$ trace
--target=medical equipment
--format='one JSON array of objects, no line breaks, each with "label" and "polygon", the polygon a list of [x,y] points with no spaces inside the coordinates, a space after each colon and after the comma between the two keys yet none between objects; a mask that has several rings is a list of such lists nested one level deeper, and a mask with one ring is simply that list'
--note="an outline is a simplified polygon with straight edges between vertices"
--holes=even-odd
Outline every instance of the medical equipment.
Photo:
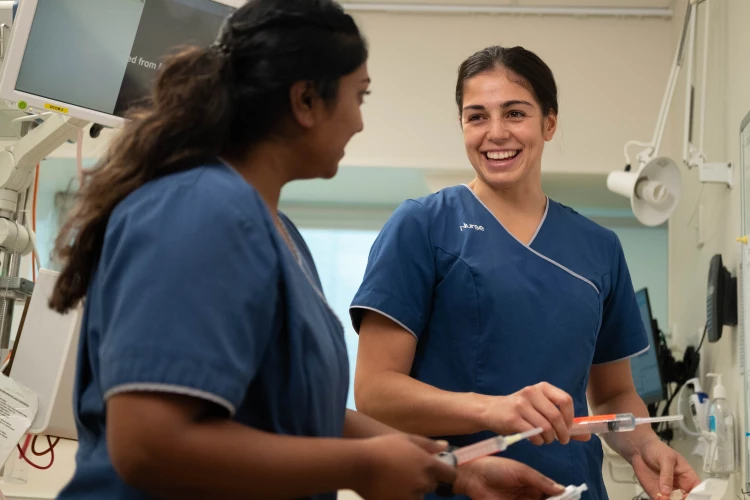
[{"label": "medical equipment", "polygon": [[[685,59],[687,59],[686,78],[683,162],[690,168],[698,167],[699,182],[721,183],[731,188],[733,180],[732,164],[728,162],[707,163],[704,152],[704,143],[708,56],[710,0],[689,0],[683,27],[664,95],[651,142],[627,141],[624,149],[626,164],[625,170],[611,172],[607,179],[608,190],[631,199],[632,212],[642,225],[659,226],[669,219],[677,206],[681,191],[680,170],[672,159],[658,155],[661,145],[677,81]],[[703,33],[704,40],[702,68],[700,120],[700,133],[696,147],[693,140],[693,124],[695,89],[693,83],[694,52],[698,5],[705,2],[705,8]],[[628,150],[633,144],[644,148],[636,157],[636,164],[632,170]],[[689,52],[685,58],[685,48]],[[699,237],[699,245],[704,242]]]},{"label": "medical equipment", "polygon": [[649,344],[649,348],[644,352],[630,359],[631,371],[636,391],[646,405],[655,405],[667,399],[667,386],[660,362],[661,353],[658,326],[652,314],[648,290],[644,288],[636,292],[636,297],[641,317],[643,321]]},{"label": "medical equipment", "polygon": [[193,44],[205,47],[213,43],[225,18],[245,2],[238,0],[162,0],[146,2],[139,0],[24,0],[19,6],[10,48],[0,84],[0,97],[8,100],[18,108],[35,113],[54,112],[110,127],[121,127],[125,122],[126,112],[131,105],[147,96],[165,56],[181,45]]},{"label": "medical equipment", "polygon": [[619,414],[601,415],[589,417],[582,417],[574,419],[574,423],[569,432],[571,436],[586,434],[603,434],[613,432],[626,432],[633,431],[639,425],[663,422],[668,422],[682,420],[682,415],[659,417],[655,417],[639,418],[630,413]]},{"label": "medical equipment", "polygon": [[[0,251],[3,255],[0,284],[0,359],[5,359],[9,346],[15,301],[26,301],[33,291],[33,283],[19,277],[20,257],[35,251],[38,267],[39,257],[35,247],[35,236],[25,212],[27,193],[33,182],[36,166],[48,155],[64,143],[72,141],[91,123],[112,127],[124,126],[126,112],[133,103],[147,97],[162,58],[175,47],[189,43],[207,46],[215,40],[223,19],[244,2],[240,0],[165,0],[149,2],[129,0],[25,0],[17,5],[9,48],[2,44],[3,66],[0,82],[0,99],[5,101],[14,113],[22,112],[21,138],[10,147],[0,152]],[[6,27],[0,23],[0,42],[7,32]],[[1,9],[11,2],[0,2]]]},{"label": "medical equipment", "polygon": [[42,268],[39,272],[28,310],[16,343],[9,375],[12,379],[35,393],[38,399],[38,410],[28,430],[29,434],[45,434],[70,439],[78,439],[73,412],[73,385],[77,355],[77,349],[82,316],[82,305],[63,315],[49,308],[48,304],[59,273]]},{"label": "medical equipment", "polygon": [[580,500],[582,493],[589,489],[585,483],[579,486],[570,485],[566,487],[564,492],[562,494],[552,497],[550,497],[546,500]]},{"label": "medical equipment", "polygon": [[442,461],[456,467],[480,458],[502,452],[511,445],[542,433],[543,428],[536,428],[528,431],[507,436],[498,436],[481,441],[477,443],[450,451],[442,452],[437,457]]},{"label": "medical equipment", "polygon": [[699,438],[699,442],[692,454],[703,455],[705,452],[706,444],[704,434],[708,432],[708,411],[709,399],[707,393],[704,392],[698,378],[691,378],[681,387],[676,397],[677,401],[677,415],[683,415],[683,401],[682,394],[686,387],[693,386],[694,393],[689,398],[689,409],[695,430],[689,429],[685,424],[684,419],[680,421],[680,427],[682,431],[691,436]]},{"label": "medical equipment", "polygon": [[711,258],[708,276],[706,305],[707,309],[707,339],[709,343],[714,343],[721,339],[724,326],[736,326],[738,321],[738,281],[723,264],[722,254],[716,254]]},{"label": "medical equipment", "polygon": [[740,148],[740,159],[741,201],[742,205],[741,216],[741,224],[743,235],[736,240],[741,243],[741,256],[738,318],[740,327],[739,335],[740,341],[740,373],[743,379],[743,407],[741,412],[744,421],[743,430],[744,452],[745,456],[744,465],[745,490],[750,490],[750,410],[750,357],[750,346],[748,340],[750,333],[750,314],[748,310],[750,306],[750,179],[750,112],[748,112],[743,119],[740,126],[739,142]]}]

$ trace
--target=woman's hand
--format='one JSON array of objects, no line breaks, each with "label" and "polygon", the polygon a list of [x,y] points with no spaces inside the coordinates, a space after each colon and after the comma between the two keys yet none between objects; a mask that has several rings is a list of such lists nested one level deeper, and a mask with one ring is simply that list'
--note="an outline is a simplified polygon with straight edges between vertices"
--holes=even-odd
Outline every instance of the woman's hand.
[{"label": "woman's hand", "polygon": [[485,457],[459,467],[456,482],[453,489],[456,493],[468,496],[474,500],[538,500],[563,493],[564,488],[535,470],[521,463],[504,458],[496,457]]},{"label": "woman's hand", "polygon": [[447,443],[435,441],[419,436],[398,433],[384,435],[367,439],[363,447],[363,453],[368,465],[361,475],[354,489],[359,495],[368,500],[421,500],[425,494],[434,491],[440,483],[453,483],[456,476],[456,468],[437,459],[435,455],[447,447]]},{"label": "woman's hand", "polygon": [[673,490],[681,490],[686,493],[690,491],[700,483],[700,479],[691,467],[683,457],[658,439],[655,437],[644,442],[630,460],[636,475],[644,490],[652,498],[668,498]]},{"label": "woman's hand", "polygon": [[[484,413],[481,417],[485,428],[501,435],[507,435],[530,430],[539,427],[543,428],[543,434],[529,438],[532,443],[539,445],[552,442],[556,439],[566,445],[570,440],[569,429],[573,425],[574,409],[572,398],[565,392],[547,383],[543,382],[532,386],[528,386],[511,395],[491,397]],[[573,439],[587,441],[590,435],[573,437]]]}]

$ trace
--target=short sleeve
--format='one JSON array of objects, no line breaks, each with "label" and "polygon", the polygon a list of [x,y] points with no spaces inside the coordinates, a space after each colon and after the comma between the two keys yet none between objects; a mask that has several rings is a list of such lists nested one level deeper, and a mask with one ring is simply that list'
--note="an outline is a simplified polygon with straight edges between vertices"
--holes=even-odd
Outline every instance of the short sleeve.
[{"label": "short sleeve", "polygon": [[278,256],[256,193],[247,185],[242,197],[181,186],[142,199],[112,217],[109,224],[99,272],[98,300],[103,318],[99,352],[101,389],[105,399],[116,393],[139,391],[166,392],[190,395],[219,404],[233,414],[244,398],[249,385],[259,371],[266,346],[273,332],[278,295]]},{"label": "short sleeve", "polygon": [[435,267],[433,249],[430,237],[429,213],[423,205],[413,200],[407,200],[395,211],[385,225],[371,248],[363,281],[352,302],[350,313],[355,331],[359,332],[363,314],[367,310],[376,311],[394,321],[410,332],[418,339],[425,327],[429,317],[435,278]]},{"label": "short sleeve", "polygon": [[640,314],[637,301],[622,246],[617,236],[613,235],[614,243],[612,268],[608,276],[610,281],[609,292],[604,301],[602,322],[597,341],[593,364],[600,364],[622,360],[644,352],[649,346],[644,324]]}]

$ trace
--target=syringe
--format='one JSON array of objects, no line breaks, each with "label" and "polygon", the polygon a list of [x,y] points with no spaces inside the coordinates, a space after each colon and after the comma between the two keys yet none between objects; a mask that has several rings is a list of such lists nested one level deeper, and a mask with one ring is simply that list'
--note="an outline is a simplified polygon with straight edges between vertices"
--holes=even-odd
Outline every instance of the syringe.
[{"label": "syringe", "polygon": [[448,451],[441,452],[438,456],[439,459],[453,466],[459,466],[477,459],[497,453],[505,451],[511,445],[542,433],[543,428],[536,428],[528,431],[507,436],[497,436],[478,442],[474,444]]},{"label": "syringe", "polygon": [[546,500],[580,500],[582,493],[588,490],[587,486],[585,483],[577,487],[573,485],[567,486],[562,494],[552,497],[550,497]]},{"label": "syringe", "polygon": [[682,415],[659,417],[636,417],[631,413],[625,413],[623,414],[615,414],[576,418],[573,425],[569,431],[570,436],[586,434],[603,434],[613,432],[624,432],[633,431],[638,425],[662,422],[678,421],[683,419]]}]

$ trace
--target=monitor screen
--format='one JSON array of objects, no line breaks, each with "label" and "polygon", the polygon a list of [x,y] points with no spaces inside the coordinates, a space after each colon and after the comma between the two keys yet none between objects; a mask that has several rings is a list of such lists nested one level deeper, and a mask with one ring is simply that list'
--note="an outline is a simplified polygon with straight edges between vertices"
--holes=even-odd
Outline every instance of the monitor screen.
[{"label": "monitor screen", "polygon": [[[226,0],[25,0],[20,4],[19,17],[29,25],[18,29],[29,31],[14,38],[11,49],[20,59],[12,87],[17,96],[34,98],[54,103],[52,107],[44,105],[48,110],[59,111],[69,106],[122,118],[133,103],[147,97],[165,55],[184,45],[208,46],[215,40],[224,19],[233,12],[236,1]],[[36,3],[32,16],[24,11]],[[40,105],[29,99],[29,105]],[[16,47],[16,38],[23,47]]]},{"label": "monitor screen", "polygon": [[636,292],[636,296],[642,320],[644,324],[650,345],[648,350],[630,360],[633,379],[637,392],[646,404],[656,403],[666,398],[665,387],[662,380],[658,359],[658,346],[656,336],[653,327],[653,321],[647,289]]}]

